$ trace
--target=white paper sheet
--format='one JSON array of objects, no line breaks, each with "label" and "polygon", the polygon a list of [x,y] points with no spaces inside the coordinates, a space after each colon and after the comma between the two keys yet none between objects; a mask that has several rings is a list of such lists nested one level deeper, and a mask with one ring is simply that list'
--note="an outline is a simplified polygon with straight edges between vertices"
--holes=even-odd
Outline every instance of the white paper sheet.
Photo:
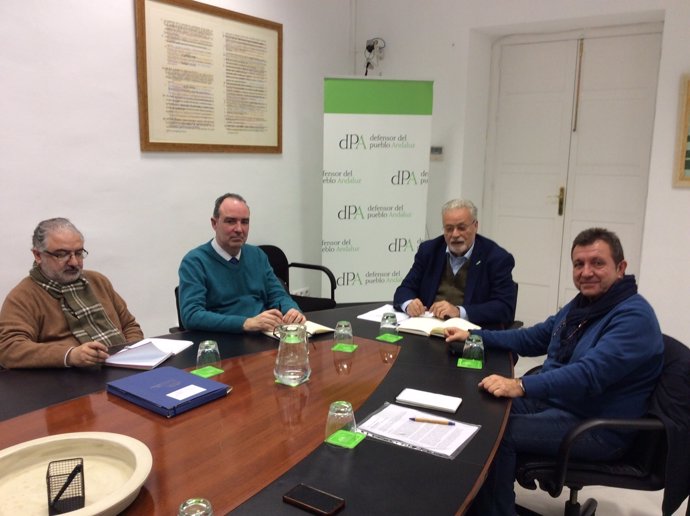
[{"label": "white paper sheet", "polygon": [[379,323],[381,322],[381,319],[384,313],[388,312],[392,312],[396,314],[397,321],[398,325],[401,321],[403,321],[409,318],[409,316],[403,312],[398,311],[394,310],[393,305],[387,304],[381,307],[357,316],[358,319],[373,321]]}]

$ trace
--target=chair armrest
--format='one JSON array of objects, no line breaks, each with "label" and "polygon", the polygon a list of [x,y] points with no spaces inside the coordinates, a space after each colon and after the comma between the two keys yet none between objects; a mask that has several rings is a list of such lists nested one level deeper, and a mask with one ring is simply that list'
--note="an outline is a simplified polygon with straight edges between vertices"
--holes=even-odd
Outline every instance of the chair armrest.
[{"label": "chair armrest", "polygon": [[302,263],[297,262],[293,262],[288,265],[288,267],[293,267],[314,270],[320,271],[326,274],[330,283],[331,297],[334,301],[334,292],[337,286],[336,279],[334,275],[331,270],[326,267],[321,265]]},{"label": "chair armrest", "polygon": [[531,368],[527,371],[525,372],[523,376],[533,375],[534,374],[538,374],[541,370],[543,366],[543,364],[539,364]]},{"label": "chair armrest", "polygon": [[583,434],[595,428],[607,428],[625,430],[652,431],[661,431],[665,428],[662,422],[655,418],[651,418],[628,419],[592,419],[584,421],[569,431],[564,437],[559,448],[556,464],[554,492],[548,491],[552,496],[556,497],[560,495],[564,485],[570,458],[571,449],[577,439]]}]

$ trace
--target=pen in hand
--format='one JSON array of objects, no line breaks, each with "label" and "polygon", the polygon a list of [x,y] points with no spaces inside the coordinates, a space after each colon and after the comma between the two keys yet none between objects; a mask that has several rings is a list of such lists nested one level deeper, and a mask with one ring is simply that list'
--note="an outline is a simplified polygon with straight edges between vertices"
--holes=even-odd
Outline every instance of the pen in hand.
[{"label": "pen in hand", "polygon": [[428,423],[445,425],[454,426],[455,424],[453,421],[432,419],[420,417],[411,417],[409,418],[411,421]]}]

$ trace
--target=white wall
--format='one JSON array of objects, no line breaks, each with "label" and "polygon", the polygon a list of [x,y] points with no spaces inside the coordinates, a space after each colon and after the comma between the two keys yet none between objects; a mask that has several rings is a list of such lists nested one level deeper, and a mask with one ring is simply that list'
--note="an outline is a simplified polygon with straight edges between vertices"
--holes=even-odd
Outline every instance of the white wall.
[{"label": "white wall", "polygon": [[284,24],[283,154],[279,155],[226,154],[141,153],[139,143],[133,0],[3,0],[0,4],[0,219],[0,243],[0,301],[31,267],[30,236],[39,219],[66,215],[84,232],[89,253],[86,266],[108,274],[149,336],[166,332],[176,321],[173,293],[179,262],[185,252],[212,237],[209,220],[215,198],[228,190],[243,194],[252,208],[251,243],[274,243],[284,248],[291,260],[320,263],[323,77],[352,73],[351,4],[346,1],[219,0],[213,4]]},{"label": "white wall", "polygon": [[135,62],[133,0],[3,0],[0,4],[0,191],[0,242],[0,299],[30,268],[30,234],[38,220],[57,215],[68,216],[84,231],[91,254],[86,265],[108,274],[150,336],[164,332],[176,321],[172,293],[180,257],[189,249],[211,237],[209,220],[213,199],[227,190],[244,194],[252,207],[251,243],[273,242],[285,247],[291,260],[319,262],[320,256],[322,139],[322,81],[324,76],[364,75],[363,48],[367,38],[380,37],[386,40],[385,57],[371,74],[388,78],[435,80],[432,143],[444,147],[444,161],[431,163],[427,226],[431,236],[439,233],[438,206],[450,196],[465,195],[480,202],[483,192],[483,163],[488,91],[488,62],[492,40],[505,34],[664,19],[665,24],[640,280],[641,291],[655,306],[664,330],[690,344],[690,319],[683,314],[690,287],[690,190],[673,189],[671,181],[676,137],[678,98],[681,75],[690,71],[690,55],[687,51],[687,29],[690,25],[690,3],[685,0],[352,0],[217,0],[209,3],[284,24],[284,150],[282,155],[147,153],[139,152]]},{"label": "white wall", "polygon": [[367,39],[376,36],[386,40],[385,57],[373,74],[387,78],[431,79],[435,80],[432,145],[444,145],[445,161],[431,165],[427,227],[432,236],[440,233],[439,206],[450,197],[465,196],[481,204],[483,192],[484,149],[487,121],[490,49],[495,39],[508,34],[555,31],[657,20],[665,21],[657,97],[657,103],[640,277],[640,290],[654,306],[664,331],[690,345],[690,319],[685,315],[690,286],[690,189],[673,189],[672,182],[678,113],[678,97],[682,74],[690,72],[690,54],[687,50],[687,29],[690,25],[690,2],[682,0],[513,0],[428,0],[422,3],[415,0],[356,0],[355,46],[358,59],[356,70],[363,69],[363,46]]}]

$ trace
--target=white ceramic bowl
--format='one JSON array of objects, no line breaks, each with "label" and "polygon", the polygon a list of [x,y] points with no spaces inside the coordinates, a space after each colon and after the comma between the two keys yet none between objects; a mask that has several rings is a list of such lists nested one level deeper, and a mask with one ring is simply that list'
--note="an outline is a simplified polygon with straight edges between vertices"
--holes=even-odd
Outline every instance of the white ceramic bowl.
[{"label": "white ceramic bowl", "polygon": [[134,501],[152,468],[152,456],[148,447],[140,441],[121,434],[102,432],[78,432],[55,435],[37,439],[16,445],[0,451],[0,515],[37,515],[44,516],[48,514],[48,504],[46,478],[48,463],[54,460],[82,457],[84,462],[85,508],[68,513],[72,516],[117,515]]}]

